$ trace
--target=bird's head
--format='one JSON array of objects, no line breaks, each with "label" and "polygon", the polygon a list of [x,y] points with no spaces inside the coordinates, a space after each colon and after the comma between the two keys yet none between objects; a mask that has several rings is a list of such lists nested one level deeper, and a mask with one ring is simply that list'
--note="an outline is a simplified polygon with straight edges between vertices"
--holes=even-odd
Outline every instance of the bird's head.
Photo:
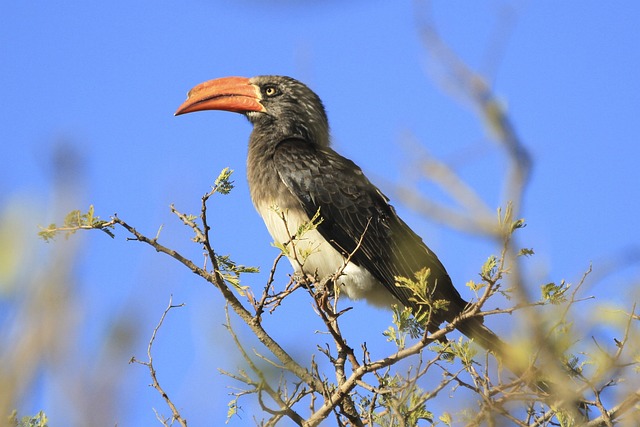
[{"label": "bird's head", "polygon": [[252,78],[228,77],[211,80],[198,85],[189,91],[186,101],[178,109],[174,115],[179,115],[197,111],[210,110],[224,110],[243,114],[254,124],[254,132],[270,136],[275,140],[295,137],[304,139],[321,146],[329,146],[329,133],[327,116],[320,98],[304,84],[290,77],[278,76],[260,76]]}]

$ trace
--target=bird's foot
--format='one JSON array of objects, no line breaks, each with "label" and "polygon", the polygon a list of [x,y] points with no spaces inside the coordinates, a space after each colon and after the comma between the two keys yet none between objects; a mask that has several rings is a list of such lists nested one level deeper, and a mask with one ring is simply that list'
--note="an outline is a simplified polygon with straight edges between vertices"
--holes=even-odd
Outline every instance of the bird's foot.
[{"label": "bird's foot", "polygon": [[299,283],[304,287],[308,289],[313,289],[316,283],[316,280],[314,276],[300,271],[295,271],[292,276],[293,280]]}]

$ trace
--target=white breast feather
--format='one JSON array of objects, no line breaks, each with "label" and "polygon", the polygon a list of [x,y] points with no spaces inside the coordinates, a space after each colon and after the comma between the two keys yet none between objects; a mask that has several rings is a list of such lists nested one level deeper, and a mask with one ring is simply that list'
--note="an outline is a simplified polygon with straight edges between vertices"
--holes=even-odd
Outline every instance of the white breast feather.
[{"label": "white breast feather", "polygon": [[[398,301],[367,270],[351,262],[344,266],[345,258],[325,240],[316,229],[306,231],[302,236],[297,236],[293,243],[296,255],[291,254],[288,258],[296,272],[303,271],[307,274],[316,275],[321,280],[343,269],[338,282],[341,286],[340,291],[352,300],[365,299],[373,305],[388,307]],[[275,242],[282,244],[289,242],[297,232],[300,226],[309,222],[310,218],[300,209],[293,209],[281,210],[277,205],[265,203],[256,207],[262,217],[268,230]]]}]

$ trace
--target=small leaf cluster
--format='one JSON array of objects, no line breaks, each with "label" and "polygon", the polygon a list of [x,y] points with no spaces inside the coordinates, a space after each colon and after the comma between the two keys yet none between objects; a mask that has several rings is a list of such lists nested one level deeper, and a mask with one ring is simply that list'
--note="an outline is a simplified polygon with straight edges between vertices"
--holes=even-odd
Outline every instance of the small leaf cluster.
[{"label": "small leaf cluster", "polygon": [[570,285],[563,280],[561,280],[560,285],[552,282],[541,286],[542,295],[543,301],[548,302],[555,305],[561,304],[567,301],[567,293],[570,287]]},{"label": "small leaf cluster", "polygon": [[234,171],[227,167],[222,170],[218,176],[215,181],[213,191],[224,195],[229,194],[234,187],[234,182],[229,179]]},{"label": "small leaf cluster", "polygon": [[246,292],[249,287],[240,284],[240,275],[244,273],[259,273],[259,267],[248,266],[237,264],[231,259],[229,255],[216,255],[216,259],[218,267],[218,273],[222,276],[224,280],[238,290],[238,291],[242,296],[246,295]]},{"label": "small leaf cluster", "polygon": [[425,331],[424,324],[420,323],[413,315],[411,309],[406,307],[400,307],[397,305],[393,305],[393,325],[388,327],[383,333],[388,342],[394,342],[399,350],[406,348],[406,340],[408,336],[412,339],[416,339],[423,335]]},{"label": "small leaf cluster", "polygon": [[428,393],[416,385],[410,387],[406,387],[406,378],[400,375],[395,375],[387,386],[390,388],[397,388],[403,391],[397,394],[391,393],[384,394],[382,400],[382,406],[393,408],[396,415],[396,421],[393,425],[417,426],[420,420],[433,421],[433,412],[426,410],[426,397]]},{"label": "small leaf cluster", "polygon": [[498,224],[504,236],[508,238],[517,230],[526,227],[526,221],[522,218],[514,219],[513,205],[510,201],[505,208],[503,213],[502,208],[498,208]]},{"label": "small leaf cluster", "polygon": [[[296,248],[296,241],[301,240],[306,233],[316,229],[322,223],[323,219],[320,215],[320,209],[318,209],[311,219],[299,225],[296,230],[290,230],[287,220],[286,212],[284,212],[277,206],[273,206],[271,209],[282,219],[290,235],[290,241],[282,243],[274,241],[273,246],[281,250],[284,255],[290,258],[296,258],[302,265],[316,248],[308,246],[303,250]],[[295,252],[291,250],[295,248]]]},{"label": "small leaf cluster", "polygon": [[419,323],[428,324],[432,314],[440,310],[446,309],[449,303],[447,300],[443,300],[433,299],[433,293],[436,288],[429,283],[429,277],[431,273],[430,268],[423,268],[415,273],[414,279],[410,279],[405,277],[396,276],[396,286],[409,289],[411,296],[409,300],[414,303],[417,308],[415,315],[416,319]]},{"label": "small leaf cluster", "polygon": [[[392,375],[388,372],[378,377],[378,390],[385,391],[374,396],[368,394],[361,396],[358,402],[359,413],[367,415],[374,425],[398,427],[403,426],[417,426],[420,421],[426,421],[434,424],[434,414],[427,409],[426,404],[432,395],[416,385],[415,379],[409,379],[403,375],[397,374]],[[441,417],[441,421],[448,425],[445,418]]]},{"label": "small leaf cluster", "polygon": [[19,421],[15,409],[9,418],[9,425],[17,427],[48,427],[48,419],[43,411],[38,412],[35,416],[24,416]]},{"label": "small leaf cluster", "polygon": [[473,359],[478,353],[477,347],[470,344],[473,342],[460,336],[457,341],[437,342],[429,346],[429,350],[436,352],[441,355],[443,359],[449,362],[453,362],[457,358],[462,362],[464,366],[470,366],[474,363]]},{"label": "small leaf cluster", "polygon": [[113,238],[115,234],[110,230],[114,228],[114,223],[102,220],[94,214],[94,206],[90,205],[87,212],[83,213],[79,210],[73,210],[66,215],[63,225],[59,227],[55,223],[51,223],[48,227],[40,227],[41,231],[37,234],[47,242],[54,239],[60,232],[65,232],[65,239],[80,229],[100,229]]}]

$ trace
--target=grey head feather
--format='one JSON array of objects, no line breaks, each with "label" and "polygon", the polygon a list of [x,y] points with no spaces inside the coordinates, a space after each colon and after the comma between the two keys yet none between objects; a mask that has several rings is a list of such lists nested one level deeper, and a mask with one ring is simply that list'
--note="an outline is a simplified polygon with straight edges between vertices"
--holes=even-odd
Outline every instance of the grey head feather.
[{"label": "grey head feather", "polygon": [[266,112],[250,112],[245,114],[254,126],[254,135],[268,136],[269,140],[274,143],[290,138],[298,138],[321,147],[326,147],[330,146],[329,125],[325,109],[321,100],[312,90],[302,83],[290,77],[282,76],[265,75],[252,78],[250,82],[260,88],[261,96],[260,102],[265,108]]}]

